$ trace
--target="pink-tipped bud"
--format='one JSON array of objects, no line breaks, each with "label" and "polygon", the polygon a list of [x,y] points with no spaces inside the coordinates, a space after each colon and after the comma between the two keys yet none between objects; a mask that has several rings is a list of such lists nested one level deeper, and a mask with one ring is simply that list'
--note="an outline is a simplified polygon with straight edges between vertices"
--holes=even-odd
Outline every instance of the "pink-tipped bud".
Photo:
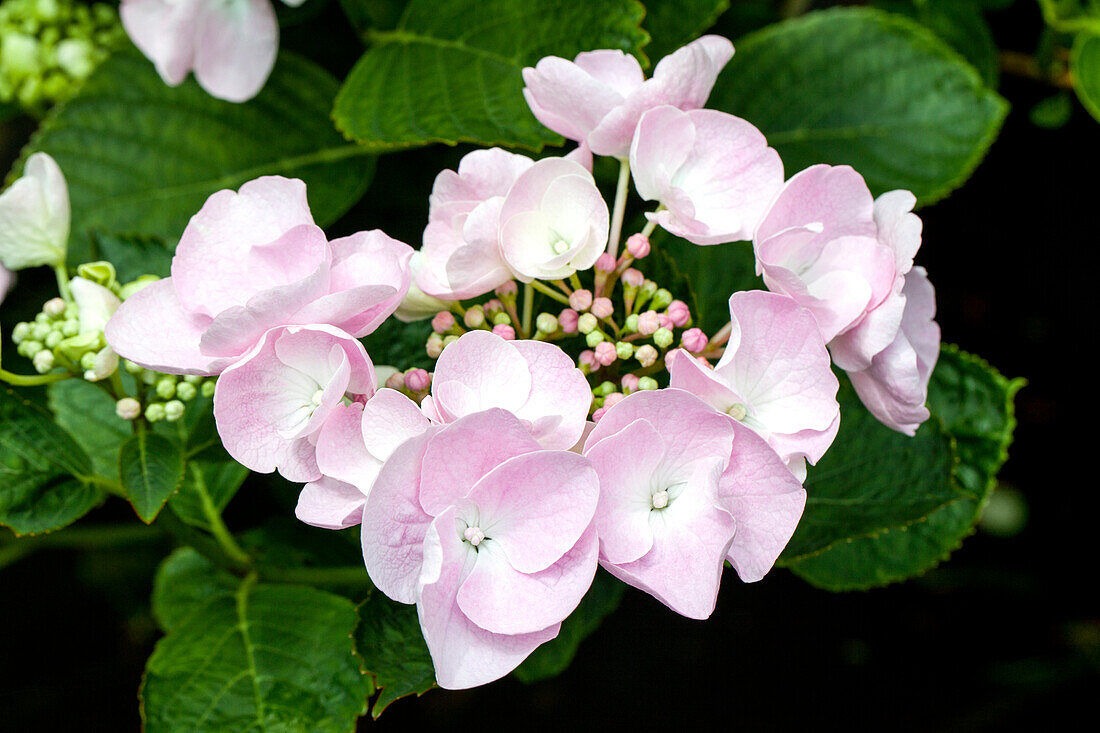
[{"label": "pink-tipped bud", "polygon": [[600,255],[595,264],[595,268],[597,272],[609,273],[615,270],[617,263],[615,258],[609,253],[605,253]]},{"label": "pink-tipped bud", "polygon": [[699,328],[691,328],[683,332],[681,344],[683,348],[690,352],[699,352],[704,351],[709,341],[705,333]]},{"label": "pink-tipped bud", "polygon": [[444,341],[440,334],[433,332],[429,337],[426,344],[426,352],[429,357],[433,359],[438,358],[444,347]]},{"label": "pink-tipped bud", "polygon": [[671,316],[666,313],[659,313],[657,317],[658,319],[659,327],[671,331],[675,327]]},{"label": "pink-tipped bud", "polygon": [[590,312],[598,318],[603,319],[610,318],[614,312],[614,306],[611,300],[605,297],[594,298],[592,303]]},{"label": "pink-tipped bud", "polygon": [[504,311],[503,305],[500,300],[494,298],[487,301],[486,302],[483,307],[484,311],[490,318],[496,314]]},{"label": "pink-tipped bud", "polygon": [[651,246],[648,237],[640,233],[636,233],[627,238],[626,244],[626,249],[629,254],[636,258],[642,258],[648,255],[651,250]]},{"label": "pink-tipped bud", "polygon": [[492,332],[497,335],[506,340],[515,340],[516,336],[515,330],[511,325],[503,324],[498,324],[493,327]]},{"label": "pink-tipped bud", "polygon": [[638,324],[637,329],[640,334],[645,335],[649,335],[655,332],[660,327],[660,320],[658,314],[652,310],[641,313],[638,317]]},{"label": "pink-tipped bud", "polygon": [[607,341],[603,341],[596,345],[595,350],[595,358],[602,366],[607,366],[613,363],[617,358],[617,353],[614,344]]},{"label": "pink-tipped bud", "polygon": [[609,409],[624,399],[625,395],[619,392],[615,392],[606,396],[604,400],[603,409]]},{"label": "pink-tipped bud", "polygon": [[679,327],[683,327],[691,318],[690,310],[686,303],[680,300],[673,300],[669,305],[666,311],[671,319],[674,326]]},{"label": "pink-tipped bud", "polygon": [[586,311],[592,305],[593,299],[591,291],[586,289],[579,289],[572,292],[569,297],[569,304],[571,308],[577,311]]},{"label": "pink-tipped bud", "polygon": [[577,333],[578,325],[579,315],[577,311],[571,308],[567,308],[562,310],[558,317],[559,325],[563,332],[567,334]]},{"label": "pink-tipped bud", "polygon": [[455,319],[452,313],[448,311],[439,311],[433,318],[431,323],[433,331],[440,334],[443,334],[451,330],[455,324]]},{"label": "pink-tipped bud", "polygon": [[474,305],[467,309],[463,316],[464,324],[469,328],[474,329],[481,328],[485,322],[485,315],[482,307],[478,305]]},{"label": "pink-tipped bud", "polygon": [[395,372],[386,379],[384,386],[388,388],[400,391],[404,389],[406,385],[405,380],[405,375],[400,372]]},{"label": "pink-tipped bud", "polygon": [[585,368],[589,371],[594,371],[599,367],[599,363],[596,358],[594,350],[585,350],[580,353],[578,360],[578,363],[581,368]]},{"label": "pink-tipped bud", "polygon": [[649,344],[646,344],[635,350],[634,356],[643,367],[648,367],[653,365],[657,360],[659,353],[655,347]]},{"label": "pink-tipped bud", "polygon": [[593,422],[597,422],[597,424],[606,412],[608,408],[600,407],[593,413],[592,418]]},{"label": "pink-tipped bud", "polygon": [[411,392],[423,392],[428,390],[431,384],[431,376],[426,370],[419,368],[414,368],[405,372],[405,385]]},{"label": "pink-tipped bud", "polygon": [[511,280],[499,286],[495,290],[495,294],[500,298],[504,299],[510,297],[515,296],[518,290],[518,286],[514,280]]},{"label": "pink-tipped bud", "polygon": [[[55,297],[46,302],[43,307],[42,312],[52,318],[58,318],[64,314],[66,307],[65,301],[59,297]],[[132,418],[123,418],[126,419],[134,419]]]},{"label": "pink-tipped bud", "polygon": [[645,279],[643,274],[639,270],[632,268],[628,268],[622,274],[621,278],[624,285],[634,288],[640,287]]},{"label": "pink-tipped bud", "polygon": [[638,390],[639,377],[633,374],[628,373],[623,376],[620,381],[623,392],[627,394],[634,392]]}]

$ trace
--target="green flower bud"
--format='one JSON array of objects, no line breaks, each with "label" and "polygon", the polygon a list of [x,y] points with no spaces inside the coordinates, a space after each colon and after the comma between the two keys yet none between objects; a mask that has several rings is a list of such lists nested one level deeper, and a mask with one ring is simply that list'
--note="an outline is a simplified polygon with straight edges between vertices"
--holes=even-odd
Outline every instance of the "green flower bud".
[{"label": "green flower bud", "polygon": [[638,314],[629,314],[624,322],[624,330],[628,333],[633,333],[638,331]]},{"label": "green flower bud", "polygon": [[180,400],[171,400],[166,403],[164,407],[165,413],[165,419],[170,422],[174,422],[180,419],[183,415],[185,411],[185,405]]},{"label": "green flower bud", "polygon": [[148,405],[145,410],[145,417],[149,422],[154,423],[164,419],[166,415],[166,412],[164,403],[155,402]]},{"label": "green flower bud", "polygon": [[634,349],[632,344],[628,342],[620,341],[615,344],[617,357],[623,360],[629,359],[632,357]]},{"label": "green flower bud", "polygon": [[638,390],[657,390],[659,386],[657,381],[651,377],[646,376],[640,378],[638,384]]},{"label": "green flower bud", "polygon": [[12,341],[17,345],[19,344],[27,338],[31,336],[31,325],[25,322],[18,322],[12,330]]},{"label": "green flower bud", "polygon": [[102,286],[113,289],[118,287],[116,272],[114,266],[110,262],[102,261],[85,263],[78,266],[77,270],[77,274],[81,277]]},{"label": "green flower bud", "polygon": [[37,39],[31,35],[21,33],[14,31],[4,32],[0,38],[0,66],[5,74],[14,79],[21,79],[41,73],[42,67],[39,57],[40,45]]},{"label": "green flower bud", "polygon": [[123,420],[132,420],[137,418],[141,413],[141,404],[134,398],[127,397],[119,400],[116,404],[116,415]]},{"label": "green flower bud", "polygon": [[654,294],[650,306],[653,310],[660,310],[668,307],[673,299],[671,292],[666,289],[660,288]]},{"label": "green flower bud", "polygon": [[68,320],[62,323],[61,332],[66,338],[78,335],[79,333],[79,322],[76,320]]},{"label": "green flower bud", "polygon": [[79,363],[85,353],[97,351],[104,346],[102,332],[96,332],[73,335],[64,339],[57,348],[62,354],[75,363]]},{"label": "green flower bud", "polygon": [[48,349],[43,349],[34,355],[33,360],[33,365],[36,371],[40,374],[44,374],[50,371],[54,365],[54,355],[52,351]]},{"label": "green flower bud", "polygon": [[71,77],[81,80],[89,76],[96,66],[95,49],[90,40],[79,38],[67,38],[59,42],[56,47],[57,62],[61,69]]},{"label": "green flower bud", "polygon": [[81,369],[86,370],[92,370],[95,365],[95,353],[90,351],[82,355],[79,362]]},{"label": "green flower bud", "polygon": [[64,337],[62,333],[56,330],[54,330],[47,335],[44,341],[45,346],[51,350],[55,348],[60,344]]},{"label": "green flower bud", "polygon": [[658,328],[652,337],[655,344],[660,348],[664,349],[669,347],[673,343],[674,337],[673,332],[666,328]]},{"label": "green flower bud", "polygon": [[603,397],[618,390],[616,386],[612,381],[605,381],[593,389],[593,393],[598,397]]},{"label": "green flower bud", "polygon": [[29,359],[33,359],[36,354],[41,351],[44,347],[43,343],[33,340],[23,340],[18,346],[17,353]]},{"label": "green flower bud", "polygon": [[186,375],[182,377],[184,382],[194,385],[201,385],[205,378],[201,376],[197,375]]},{"label": "green flower bud", "polygon": [[593,348],[597,345],[605,340],[604,335],[599,331],[594,330],[585,335],[586,342],[589,348]]},{"label": "green flower bud", "polygon": [[128,360],[124,360],[123,365],[124,369],[131,375],[137,375],[141,374],[145,370],[141,366],[135,363]]},{"label": "green flower bud", "polygon": [[177,385],[175,389],[175,395],[179,400],[188,401],[192,400],[198,393],[198,389],[194,384],[187,382],[182,382]]},{"label": "green flower bud", "polygon": [[208,380],[203,383],[200,391],[202,396],[206,398],[211,398],[214,394],[216,382],[213,380]]},{"label": "green flower bud", "polygon": [[493,316],[492,321],[494,325],[511,325],[512,323],[510,316],[504,312],[499,312]]},{"label": "green flower bud", "polygon": [[551,334],[558,330],[559,325],[558,320],[553,314],[547,313],[540,313],[536,319],[536,327],[539,332],[546,334]]},{"label": "green flower bud", "polygon": [[36,322],[31,329],[31,334],[34,339],[38,341],[44,341],[45,339],[53,330],[49,323]]},{"label": "green flower bud", "polygon": [[176,390],[176,381],[171,375],[158,380],[155,387],[155,391],[158,396],[165,400],[171,399],[175,396]]},{"label": "green flower bud", "polygon": [[598,320],[592,313],[584,313],[578,317],[578,331],[583,334],[589,334],[597,328],[598,324]]},{"label": "green flower bud", "polygon": [[137,292],[160,279],[157,275],[143,275],[135,280],[121,286],[118,293],[121,300],[125,300]]}]

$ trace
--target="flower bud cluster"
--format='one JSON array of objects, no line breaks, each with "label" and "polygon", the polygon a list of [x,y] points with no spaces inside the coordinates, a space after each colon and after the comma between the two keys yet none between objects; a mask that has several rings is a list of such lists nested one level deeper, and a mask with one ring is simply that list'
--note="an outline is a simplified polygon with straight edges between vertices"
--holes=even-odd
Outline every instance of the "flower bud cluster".
[{"label": "flower bud cluster", "polygon": [[214,393],[217,378],[192,375],[181,376],[161,373],[144,368],[128,360],[122,360],[123,369],[139,382],[138,398],[128,397],[119,400],[116,404],[116,413],[121,419],[132,420],[142,415],[150,422],[166,421],[175,422],[184,415],[186,404],[198,398],[211,399]]},{"label": "flower bud cluster", "polygon": [[115,9],[103,2],[89,6],[70,0],[5,0],[0,7],[0,102],[15,102],[33,114],[40,115],[50,106],[68,98],[102,61],[125,41],[125,35]]}]

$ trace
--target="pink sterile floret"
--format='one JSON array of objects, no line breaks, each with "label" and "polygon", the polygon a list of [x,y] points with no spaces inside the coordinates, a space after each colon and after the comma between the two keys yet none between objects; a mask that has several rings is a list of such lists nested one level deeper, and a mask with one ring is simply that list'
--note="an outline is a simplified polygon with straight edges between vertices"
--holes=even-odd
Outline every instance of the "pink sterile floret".
[{"label": "pink sterile floret", "polygon": [[521,422],[505,410],[494,409],[468,416],[444,427],[435,426],[399,446],[378,474],[363,511],[362,537],[365,566],[377,589],[396,601],[416,604],[422,630],[435,667],[437,681],[443,688],[458,689],[484,684],[509,673],[539,645],[557,636],[561,622],[574,610],[589,587],[596,571],[598,543],[592,523],[599,494],[599,482],[587,459],[570,451],[542,450]]},{"label": "pink sterile floret", "polygon": [[536,440],[545,448],[568,449],[576,443],[584,426],[592,398],[588,382],[569,356],[554,344],[531,340],[508,341],[492,333],[478,330],[466,333],[445,349],[437,362],[432,383],[432,394],[422,402],[423,413],[436,423],[449,423],[467,415],[495,407],[507,410],[523,420]]},{"label": "pink sterile floret", "polygon": [[815,464],[831,445],[839,427],[840,411],[836,397],[839,385],[830,367],[830,359],[812,313],[786,296],[759,291],[735,293],[730,299],[731,332],[724,354],[713,370],[707,368],[685,351],[678,351],[668,360],[672,386],[691,392],[713,407],[758,432],[801,477],[805,475],[803,458]]},{"label": "pink sterile floret", "polygon": [[429,221],[423,236],[423,268],[417,273],[416,285],[426,294],[445,299],[464,299],[483,294],[512,279],[513,275],[501,256],[499,245],[500,208],[513,183],[535,163],[528,157],[493,148],[473,151],[462,158],[457,171],[444,170],[436,177],[430,198]]},{"label": "pink sterile floret", "polygon": [[733,45],[719,36],[708,35],[695,40],[658,62],[651,79],[646,80],[637,59],[618,50],[597,50],[578,54],[573,62],[554,56],[542,58],[534,68],[523,69],[524,95],[535,117],[552,130],[588,146],[594,154],[626,158],[639,119],[646,111],[661,105],[670,105],[683,110],[697,109],[704,105],[719,73],[733,55]]},{"label": "pink sterile floret", "polygon": [[674,107],[664,106],[649,111],[641,118],[630,152],[630,160],[636,188],[643,199],[659,201],[665,209],[646,216],[668,231],[694,243],[706,245],[750,239],[765,210],[783,183],[783,166],[777,152],[768,146],[764,135],[748,122],[732,115],[712,110],[680,111]]},{"label": "pink sterile floret", "polygon": [[122,0],[119,11],[122,24],[132,41],[154,64],[162,79],[171,86],[179,85],[192,69],[199,85],[214,97],[234,102],[242,102],[255,96],[263,86],[275,63],[279,36],[276,16],[269,0],[236,0],[232,3],[221,0]]},{"label": "pink sterile floret", "polygon": [[610,217],[607,205],[595,184],[591,173],[575,162],[561,158],[546,158],[537,162],[517,179],[500,207],[500,253],[508,267],[520,281],[529,282],[535,279],[560,279],[592,267],[607,245]]},{"label": "pink sterile floret", "polygon": [[364,403],[357,402],[336,406],[324,422],[316,439],[316,461],[323,478],[306,485],[301,492],[295,514],[301,521],[318,527],[340,529],[360,523],[364,503],[382,466],[401,443],[424,432],[430,424],[414,402],[399,392],[383,388]]},{"label": "pink sterile floret", "polygon": [[346,400],[364,400],[375,392],[376,377],[372,363],[361,343],[346,333],[330,326],[316,325],[272,328],[249,353],[222,373],[214,392],[214,417],[224,446],[232,457],[251,470],[267,473],[277,469],[287,479],[301,482],[318,480],[322,475],[317,463],[315,446],[319,432],[327,417]]},{"label": "pink sterile floret", "polygon": [[794,531],[804,507],[806,492],[765,440],[679,388],[632,393],[606,411],[586,441],[584,452],[600,477],[600,499],[595,522],[600,541],[600,564],[617,577],[647,592],[683,616],[700,619],[708,617],[714,609],[724,562],[728,559],[744,582],[759,580],[768,571]]},{"label": "pink sterile floret", "polygon": [[172,276],[149,285],[126,300],[106,328],[106,338],[118,354],[145,367],[166,373],[216,375],[251,349],[268,329],[284,325],[330,324],[358,338],[370,333],[397,308],[409,287],[411,248],[375,229],[328,242],[310,214],[303,181],[272,176],[244,183],[239,193],[225,190],[213,194],[187,225],[172,261]]}]

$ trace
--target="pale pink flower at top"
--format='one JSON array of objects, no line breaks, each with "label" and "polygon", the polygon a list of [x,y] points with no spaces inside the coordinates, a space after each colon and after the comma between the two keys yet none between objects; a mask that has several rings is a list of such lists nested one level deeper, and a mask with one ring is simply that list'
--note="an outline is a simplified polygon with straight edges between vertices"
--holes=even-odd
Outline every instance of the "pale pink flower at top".
[{"label": "pale pink flower at top", "polygon": [[155,282],[128,298],[108,325],[107,340],[121,356],[152,370],[181,374],[216,375],[251,349],[268,329],[284,325],[330,324],[358,338],[370,333],[399,306],[409,287],[411,248],[375,229],[328,242],[309,212],[304,182],[278,177],[264,177],[244,184],[238,193],[226,189],[213,194],[186,227],[173,260],[171,277]]},{"label": "pale pink flower at top", "polygon": [[7,294],[15,282],[15,275],[0,263],[0,303],[3,302]]},{"label": "pale pink flower at top", "polygon": [[374,394],[376,380],[373,365],[361,343],[343,331],[327,325],[279,327],[269,330],[250,352],[223,372],[217,382],[214,395],[214,415],[219,434],[226,449],[233,458],[251,470],[266,473],[278,470],[287,480],[305,482],[322,478],[315,453],[318,434],[326,420],[346,401],[364,401]]},{"label": "pale pink flower at top", "polygon": [[534,164],[530,158],[495,148],[470,152],[460,162],[458,171],[444,170],[436,177],[430,198],[429,222],[424,232],[422,252],[424,262],[416,277],[416,286],[426,294],[447,300],[459,300],[483,294],[512,279],[513,275],[500,254],[499,235],[501,205],[516,179]]},{"label": "pale pink flower at top", "polygon": [[891,428],[912,436],[922,422],[928,419],[929,412],[926,406],[928,383],[940,351],[940,329],[933,319],[935,314],[935,293],[923,267],[914,267],[906,276],[902,294],[905,298],[905,307],[900,328],[894,342],[873,357],[871,364],[867,369],[848,372],[853,385],[864,404],[875,417]]},{"label": "pale pink flower at top", "polygon": [[418,250],[414,252],[410,261],[411,282],[408,292],[394,313],[395,317],[404,322],[411,322],[430,318],[449,307],[448,303],[438,298],[426,294],[416,284],[418,274],[425,264],[424,252]]},{"label": "pale pink flower at top", "polygon": [[710,405],[760,434],[788,464],[797,477],[805,479],[805,458],[815,464],[831,445],[839,427],[840,411],[836,397],[839,384],[831,369],[830,359],[812,313],[786,296],[759,291],[735,293],[730,299],[731,334],[723,356],[713,370],[706,368],[683,349],[673,353],[669,360],[670,386],[689,391]]},{"label": "pale pink flower at top", "polygon": [[13,271],[42,265],[64,264],[70,228],[70,205],[66,181],[59,167],[52,157],[44,153],[34,153],[27,159],[22,176],[0,194],[0,264]]},{"label": "pale pink flower at top", "polygon": [[600,476],[600,498],[595,522],[600,541],[600,564],[625,582],[646,591],[678,613],[696,619],[707,618],[714,610],[724,563],[728,559],[744,582],[757,581],[766,574],[792,535],[804,507],[806,493],[775,451],[750,429],[741,426],[686,391],[671,389],[635,392],[608,409],[586,440],[584,453]]},{"label": "pale pink flower at top", "polygon": [[430,423],[414,402],[396,390],[382,388],[364,403],[355,402],[336,406],[321,427],[316,440],[316,461],[323,478],[305,486],[300,494],[295,515],[305,523],[324,528],[339,529],[358,524],[361,520],[363,505],[383,464],[401,443],[426,431]]},{"label": "pale pink flower at top", "polygon": [[[793,177],[779,193],[756,233],[755,244],[758,266],[770,290],[787,294],[814,312],[835,364],[851,374],[864,371],[862,394],[869,395],[868,407],[887,424],[908,433],[928,414],[923,406],[928,378],[919,379],[916,354],[899,355],[909,340],[900,335],[907,310],[907,280],[921,242],[921,221],[912,211],[917,199],[909,191],[892,191],[873,199],[861,176],[848,166],[813,166]],[[911,327],[925,335],[916,341],[928,341],[935,295],[930,287],[915,286],[929,297],[909,316]],[[870,376],[880,385],[889,384],[893,398],[871,397]],[[906,407],[886,409],[885,403],[901,398]],[[871,372],[873,361],[889,347],[894,355],[882,357]],[[922,353],[921,361],[935,361],[935,354]],[[913,386],[923,383],[924,389],[914,390]]]},{"label": "pale pink flower at top", "polygon": [[[278,50],[279,32],[275,12],[269,0],[122,0],[119,10],[121,22],[132,41],[154,64],[159,75],[170,86],[179,85],[192,70],[200,86],[214,97],[233,102],[244,102],[258,94],[272,71]],[[287,5],[298,6],[303,0],[283,0]]]},{"label": "pale pink flower at top", "polygon": [[590,586],[597,566],[598,541],[592,524],[600,489],[598,479],[587,459],[570,451],[542,450],[518,419],[504,410],[494,409],[464,417],[448,426],[435,426],[401,444],[380,470],[362,513],[362,542],[366,568],[377,589],[398,602],[416,604],[422,630],[440,686],[454,690],[488,683],[510,672],[539,645],[557,636],[562,621],[574,610]]},{"label": "pale pink flower at top", "polygon": [[568,449],[576,443],[584,429],[592,399],[591,389],[586,379],[570,357],[556,345],[534,340],[507,340],[487,331],[475,330],[464,334],[442,352],[436,364],[429,396],[422,403],[422,411],[435,423],[449,423],[467,415],[492,408],[502,408],[516,415],[528,428],[533,437],[545,448]]},{"label": "pale pink flower at top", "polygon": [[685,112],[670,106],[661,106],[645,113],[639,122],[630,152],[630,162],[636,188],[643,199],[659,201],[663,209],[646,216],[668,231],[697,244],[713,244],[750,239],[766,209],[783,183],[783,165],[777,152],[768,146],[764,135],[747,121],[723,112],[702,109]]},{"label": "pale pink flower at top", "polygon": [[537,162],[517,179],[502,203],[499,216],[500,226],[500,250],[503,260],[518,279],[526,283],[534,279],[557,279],[569,277],[577,271],[591,268],[604,251],[608,240],[610,215],[606,203],[595,184],[591,173],[575,162],[561,158],[547,158]]},{"label": "pale pink flower at top", "polygon": [[524,95],[535,117],[548,128],[591,149],[592,153],[625,159],[628,155],[638,121],[645,112],[660,105],[670,105],[684,110],[699,109],[705,104],[718,75],[733,55],[733,46],[727,39],[709,34],[695,40],[658,62],[650,79],[645,78],[637,59],[618,50],[599,50],[579,53],[573,62],[554,56],[542,58],[534,68],[523,69]]}]

